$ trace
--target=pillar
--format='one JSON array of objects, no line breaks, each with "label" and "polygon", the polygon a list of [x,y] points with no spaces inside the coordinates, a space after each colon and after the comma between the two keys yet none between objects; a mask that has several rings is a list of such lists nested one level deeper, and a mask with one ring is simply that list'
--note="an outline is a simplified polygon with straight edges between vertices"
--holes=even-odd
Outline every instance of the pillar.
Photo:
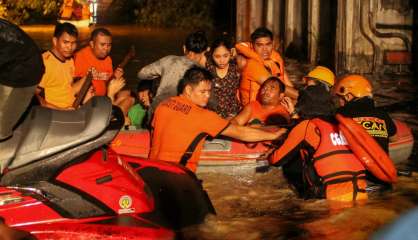
[{"label": "pillar", "polygon": [[310,63],[315,64],[317,63],[318,57],[318,46],[320,30],[320,0],[310,0],[308,4],[308,38],[308,59]]}]

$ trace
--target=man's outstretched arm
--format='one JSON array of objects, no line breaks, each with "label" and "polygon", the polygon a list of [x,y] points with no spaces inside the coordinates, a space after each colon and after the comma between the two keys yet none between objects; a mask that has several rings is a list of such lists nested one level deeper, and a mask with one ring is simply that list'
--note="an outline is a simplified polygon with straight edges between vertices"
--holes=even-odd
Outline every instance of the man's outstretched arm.
[{"label": "man's outstretched arm", "polygon": [[221,132],[221,135],[227,136],[233,138],[243,141],[248,142],[254,142],[270,140],[274,140],[278,138],[287,132],[287,130],[283,128],[273,132],[263,130],[245,126],[241,126],[233,124],[230,124],[226,129]]}]

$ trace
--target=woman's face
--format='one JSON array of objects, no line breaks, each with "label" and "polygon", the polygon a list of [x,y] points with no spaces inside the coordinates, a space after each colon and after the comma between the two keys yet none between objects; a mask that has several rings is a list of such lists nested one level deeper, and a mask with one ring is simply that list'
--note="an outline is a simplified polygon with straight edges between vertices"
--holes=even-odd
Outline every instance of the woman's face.
[{"label": "woman's face", "polygon": [[138,92],[138,95],[139,99],[141,102],[145,107],[149,107],[150,105],[150,93],[148,89],[146,90],[145,90]]},{"label": "woman's face", "polygon": [[228,67],[231,56],[231,52],[224,46],[218,46],[214,51],[212,56],[213,60],[215,63],[217,68],[222,69]]}]

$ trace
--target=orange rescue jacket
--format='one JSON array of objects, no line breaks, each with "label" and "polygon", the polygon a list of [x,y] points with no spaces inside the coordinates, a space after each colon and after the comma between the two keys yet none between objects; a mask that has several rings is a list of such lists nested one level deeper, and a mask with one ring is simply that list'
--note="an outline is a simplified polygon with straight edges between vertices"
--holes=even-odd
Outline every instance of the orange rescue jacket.
[{"label": "orange rescue jacket", "polygon": [[[346,140],[340,133],[338,126],[317,118],[303,121],[290,132],[288,138],[282,146],[272,154],[271,160],[272,164],[280,162],[291,150],[307,143],[313,149],[302,149],[304,162],[303,174],[312,195],[316,197],[324,197],[330,200],[347,201],[367,199],[365,175],[365,168],[348,147]],[[293,142],[293,146],[288,143]]]},{"label": "orange rescue jacket", "polygon": [[[349,201],[352,195],[352,200],[356,200],[358,192],[365,193],[365,188],[366,184],[365,179],[365,168],[349,148],[345,138],[341,135],[337,125],[331,124],[318,118],[311,120],[319,130],[321,139],[318,147],[311,160],[314,168],[325,186],[326,199],[342,200],[347,197]],[[347,189],[342,188],[345,182],[351,182],[352,186]]]},{"label": "orange rescue jacket", "polygon": [[267,123],[266,122],[270,116],[276,115],[280,115],[281,116],[285,119],[287,123],[290,121],[290,116],[288,112],[283,105],[279,105],[272,109],[264,109],[258,101],[254,101],[249,103],[251,110],[250,122],[254,120],[258,120],[263,123]]},{"label": "orange rescue jacket", "polygon": [[265,79],[271,76],[275,76],[280,77],[284,75],[284,62],[282,58],[278,52],[273,50],[270,60],[263,60],[252,48],[250,43],[246,42],[242,42],[235,45],[237,52],[247,58],[247,63],[243,70],[240,85],[240,95],[243,106],[256,99],[260,86],[259,79]]}]

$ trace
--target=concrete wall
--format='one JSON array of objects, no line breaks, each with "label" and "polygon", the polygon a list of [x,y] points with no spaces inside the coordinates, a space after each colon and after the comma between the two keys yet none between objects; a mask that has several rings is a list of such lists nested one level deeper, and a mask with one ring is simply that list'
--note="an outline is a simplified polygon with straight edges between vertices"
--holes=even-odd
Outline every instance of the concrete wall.
[{"label": "concrete wall", "polygon": [[384,65],[384,52],[389,51],[400,50],[411,51],[412,31],[412,9],[408,5],[408,1],[398,0],[339,0],[338,5],[338,12],[336,44],[336,67],[339,72],[371,73],[384,71],[392,68],[395,66]]},{"label": "concrete wall", "polygon": [[98,4],[97,12],[98,18],[98,22],[101,23],[106,22],[108,14],[107,12],[109,8],[113,1],[114,0],[96,0]]},{"label": "concrete wall", "polygon": [[[384,65],[384,53],[388,51],[403,50],[411,52],[413,17],[413,12],[410,1],[404,0],[272,0],[237,0],[237,40],[248,40],[251,32],[258,26],[266,26],[274,32],[275,42],[280,43],[278,48],[287,53],[290,48],[307,48],[305,59],[314,64],[323,63],[325,58],[330,65],[339,73],[347,72],[364,73],[372,73],[393,70],[399,66]],[[335,17],[327,18],[324,14],[335,13]],[[331,53],[333,56],[324,56]]]},{"label": "concrete wall", "polygon": [[273,32],[274,36],[275,43],[277,44],[276,48],[280,48],[280,43],[283,42],[280,35],[282,32],[282,27],[283,23],[281,14],[284,0],[236,0],[236,37],[237,41],[250,41],[250,35],[257,27],[264,26],[268,27]]}]

